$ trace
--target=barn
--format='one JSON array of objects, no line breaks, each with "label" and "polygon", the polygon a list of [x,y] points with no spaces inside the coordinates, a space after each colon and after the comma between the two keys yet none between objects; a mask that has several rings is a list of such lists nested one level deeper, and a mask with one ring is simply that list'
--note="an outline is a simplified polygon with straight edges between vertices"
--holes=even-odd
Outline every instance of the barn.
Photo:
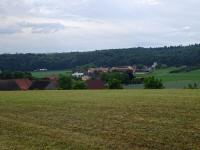
[{"label": "barn", "polygon": [[86,80],[86,85],[88,89],[105,89],[106,87],[105,88],[105,83],[103,81],[99,80],[88,80],[87,82]]}]

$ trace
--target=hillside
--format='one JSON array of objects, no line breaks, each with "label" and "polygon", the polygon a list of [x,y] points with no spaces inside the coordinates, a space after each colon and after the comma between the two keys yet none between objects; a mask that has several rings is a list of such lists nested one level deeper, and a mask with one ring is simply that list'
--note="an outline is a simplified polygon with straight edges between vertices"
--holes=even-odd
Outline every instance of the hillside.
[{"label": "hillside", "polygon": [[[188,84],[192,84],[197,83],[200,87],[200,71],[199,69],[187,72],[173,73],[169,73],[172,71],[178,69],[174,67],[169,67],[171,68],[159,69],[158,69],[151,73],[147,74],[139,74],[135,75],[138,77],[142,77],[155,76],[157,78],[161,79],[163,81],[165,88],[170,89],[182,89],[189,86],[188,85]],[[132,86],[127,86],[127,88],[134,88],[138,89],[139,88],[143,88],[143,85],[130,85]]]},{"label": "hillside", "polygon": [[50,70],[57,70],[70,69],[79,66],[86,65],[90,64],[98,66],[121,66],[126,65],[141,64],[150,65],[155,61],[161,64],[165,64],[169,66],[192,65],[196,65],[200,63],[200,45],[193,45],[191,46],[164,47],[160,48],[140,48],[118,49],[106,50],[87,52],[58,53],[50,54],[4,54],[0,55],[0,70],[10,70],[31,71],[40,68],[47,68]]}]

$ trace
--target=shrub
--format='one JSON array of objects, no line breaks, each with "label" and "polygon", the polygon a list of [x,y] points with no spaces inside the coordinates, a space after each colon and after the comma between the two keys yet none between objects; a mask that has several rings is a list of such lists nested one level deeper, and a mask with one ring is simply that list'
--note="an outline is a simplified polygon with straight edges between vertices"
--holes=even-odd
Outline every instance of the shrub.
[{"label": "shrub", "polygon": [[31,73],[27,72],[15,71],[16,72],[8,71],[2,71],[4,72],[0,72],[0,79],[4,79],[2,80],[7,79],[22,79],[23,78],[28,79],[32,79],[33,77]]},{"label": "shrub", "polygon": [[72,89],[72,80],[71,76],[63,75],[59,75],[59,83],[60,89],[64,90],[68,90]]},{"label": "shrub", "polygon": [[195,84],[188,84],[187,90],[188,89],[199,89],[198,85],[196,84],[198,83],[193,83]]},{"label": "shrub", "polygon": [[73,85],[73,89],[77,89],[75,90],[82,89],[87,89],[85,82],[83,81],[77,80],[79,81],[74,81]]},{"label": "shrub", "polygon": [[151,77],[149,77],[144,80],[144,85],[145,89],[163,89],[164,87],[163,82],[162,84],[162,80],[158,79],[153,76]]},{"label": "shrub", "polygon": [[140,77],[136,77],[138,78],[134,78],[132,81],[132,84],[143,84],[144,82],[144,78]]},{"label": "shrub", "polygon": [[109,89],[123,89],[122,85],[121,84],[120,80],[116,79],[111,79],[108,83]]},{"label": "shrub", "polygon": [[115,79],[119,80],[121,83],[125,84],[129,84],[131,81],[133,77],[134,76],[129,75],[131,74],[125,73],[111,72],[113,73],[105,73],[101,74],[101,80],[107,83],[112,80]]}]

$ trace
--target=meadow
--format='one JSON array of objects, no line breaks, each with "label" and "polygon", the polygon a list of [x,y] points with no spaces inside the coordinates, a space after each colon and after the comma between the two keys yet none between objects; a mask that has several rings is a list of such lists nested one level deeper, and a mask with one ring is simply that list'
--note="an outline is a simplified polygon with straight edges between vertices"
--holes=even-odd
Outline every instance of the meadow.
[{"label": "meadow", "polygon": [[72,71],[70,70],[60,70],[56,71],[42,71],[44,72],[40,71],[35,71],[31,72],[33,76],[34,77],[39,78],[43,78],[51,76],[58,76],[60,74],[72,74]]},{"label": "meadow", "polygon": [[[159,69],[154,71],[154,72],[147,74],[137,74],[138,77],[142,77],[155,76],[157,78],[161,79],[163,81],[165,88],[172,89],[182,89],[188,86],[188,84],[192,84],[197,83],[200,87],[200,70],[196,70],[188,72],[175,73],[171,73],[169,72],[177,68],[174,67],[169,67],[171,68]],[[128,88],[143,88],[143,86],[141,85],[133,85]]]},{"label": "meadow", "polygon": [[200,90],[116,90],[86,91],[38,91],[16,92],[0,92],[0,149],[5,150],[34,150],[38,149],[45,150],[60,150],[75,149],[86,150],[101,149],[126,150],[130,149],[139,150],[157,149],[164,150],[186,150],[191,149],[196,150],[200,149]]}]

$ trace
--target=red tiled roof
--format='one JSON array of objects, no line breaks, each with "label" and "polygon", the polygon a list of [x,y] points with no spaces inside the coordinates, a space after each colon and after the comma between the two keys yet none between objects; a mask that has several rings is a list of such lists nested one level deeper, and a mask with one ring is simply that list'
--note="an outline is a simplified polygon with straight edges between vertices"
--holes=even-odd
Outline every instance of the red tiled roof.
[{"label": "red tiled roof", "polygon": [[13,91],[20,90],[19,87],[14,80],[0,80],[0,91]]},{"label": "red tiled roof", "polygon": [[42,80],[38,81],[33,81],[33,82],[30,87],[29,90],[45,90],[45,89],[50,83],[50,81],[48,80]]},{"label": "red tiled roof", "polygon": [[105,85],[103,81],[99,80],[90,80],[86,81],[87,88],[90,89],[105,89]]},{"label": "red tiled roof", "polygon": [[16,79],[15,81],[17,85],[18,85],[21,90],[28,90],[32,83],[32,81],[28,79]]}]

